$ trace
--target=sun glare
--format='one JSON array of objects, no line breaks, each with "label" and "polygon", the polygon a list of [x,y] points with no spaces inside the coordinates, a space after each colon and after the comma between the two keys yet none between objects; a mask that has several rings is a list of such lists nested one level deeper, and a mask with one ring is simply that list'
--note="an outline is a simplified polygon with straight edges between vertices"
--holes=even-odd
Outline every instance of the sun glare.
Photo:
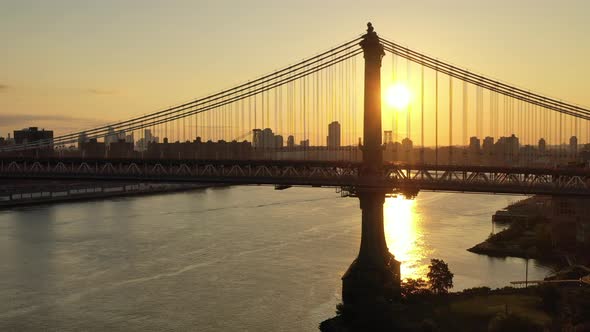
[{"label": "sun glare", "polygon": [[411,93],[407,86],[401,83],[397,83],[388,87],[385,94],[386,101],[389,106],[395,108],[399,110],[403,110],[409,105],[411,97]]},{"label": "sun glare", "polygon": [[384,205],[384,225],[387,244],[391,253],[393,253],[397,260],[401,262],[401,272],[402,278],[425,278],[427,266],[423,263],[429,253],[424,251],[423,238],[423,233],[420,225],[419,216],[415,210],[416,201],[408,199],[399,196],[387,198]]}]

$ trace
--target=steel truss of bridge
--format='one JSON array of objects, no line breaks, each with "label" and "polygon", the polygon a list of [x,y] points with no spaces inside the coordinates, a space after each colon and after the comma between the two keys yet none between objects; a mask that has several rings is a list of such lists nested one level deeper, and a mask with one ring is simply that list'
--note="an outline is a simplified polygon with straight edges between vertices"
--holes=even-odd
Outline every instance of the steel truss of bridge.
[{"label": "steel truss of bridge", "polygon": [[363,163],[335,161],[305,161],[269,160],[261,161],[239,160],[146,160],[128,159],[112,160],[64,159],[0,159],[0,178],[7,178],[83,180],[101,180],[155,182],[186,182],[240,184],[270,184],[286,186],[306,186],[339,187],[353,195],[359,189],[401,193],[413,197],[419,190],[438,191],[475,192],[516,194],[530,194],[572,196],[590,196],[590,171],[586,169],[505,167],[445,165],[410,164],[384,164],[380,173],[376,175],[363,175]]}]

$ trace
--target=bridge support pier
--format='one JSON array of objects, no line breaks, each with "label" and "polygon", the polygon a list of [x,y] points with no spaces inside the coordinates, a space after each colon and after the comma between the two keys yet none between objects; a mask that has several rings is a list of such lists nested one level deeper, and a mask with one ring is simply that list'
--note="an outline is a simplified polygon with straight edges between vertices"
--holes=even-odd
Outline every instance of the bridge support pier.
[{"label": "bridge support pier", "polygon": [[358,192],[362,214],[362,230],[360,250],[358,256],[353,262],[342,278],[343,282],[342,293],[343,304],[367,304],[390,300],[399,297],[400,289],[400,264],[389,251],[385,239],[383,220],[383,206],[385,198],[385,192],[368,192]]},{"label": "bridge support pier", "polygon": [[383,220],[383,208],[386,192],[381,189],[377,189],[376,183],[382,179],[383,171],[383,153],[381,128],[381,80],[380,76],[381,62],[384,52],[383,47],[372,25],[369,22],[367,32],[360,43],[363,50],[365,61],[364,106],[363,163],[359,176],[359,185],[356,189],[362,212],[362,229],[361,242],[359,254],[342,278],[343,282],[342,296],[344,305],[366,304],[370,305],[382,301],[387,301],[399,297],[400,289],[400,264],[388,250],[385,238]]}]

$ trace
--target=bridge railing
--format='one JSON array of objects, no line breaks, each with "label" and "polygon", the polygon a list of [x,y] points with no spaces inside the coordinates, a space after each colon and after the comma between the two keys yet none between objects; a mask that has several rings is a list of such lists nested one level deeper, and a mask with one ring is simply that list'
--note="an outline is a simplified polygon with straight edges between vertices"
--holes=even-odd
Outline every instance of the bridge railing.
[{"label": "bridge railing", "polygon": [[131,159],[107,160],[103,159],[74,159],[64,160],[56,158],[33,159],[29,158],[0,159],[0,178],[19,179],[60,179],[150,182],[201,182],[235,184],[268,184],[313,186],[344,187],[353,192],[359,188],[370,188],[394,192],[400,192],[413,197],[419,190],[528,194],[569,195],[590,196],[590,171],[586,169],[474,166],[388,163],[384,164],[380,172],[370,176],[360,176],[364,171],[363,164],[358,162],[330,161],[277,160],[273,161],[251,160],[187,160]]}]

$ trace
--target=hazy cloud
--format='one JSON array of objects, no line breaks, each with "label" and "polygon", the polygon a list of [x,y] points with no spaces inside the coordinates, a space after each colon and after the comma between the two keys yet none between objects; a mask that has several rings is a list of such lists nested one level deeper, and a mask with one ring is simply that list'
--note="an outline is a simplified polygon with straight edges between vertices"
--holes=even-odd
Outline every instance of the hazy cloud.
[{"label": "hazy cloud", "polygon": [[99,95],[113,95],[118,94],[118,92],[117,90],[107,89],[100,89],[92,88],[90,89],[86,89],[85,92],[90,94]]},{"label": "hazy cloud", "polygon": [[85,118],[61,115],[44,115],[22,114],[9,114],[7,115],[0,115],[0,124],[3,126],[20,126],[20,127],[29,125],[34,126],[40,126],[46,124],[50,124],[54,125],[57,123],[61,124],[65,127],[73,126],[71,127],[94,125],[105,122],[100,120],[92,118]]},{"label": "hazy cloud", "polygon": [[1,84],[0,82],[0,93],[1,93],[10,88],[10,86],[5,84]]}]

